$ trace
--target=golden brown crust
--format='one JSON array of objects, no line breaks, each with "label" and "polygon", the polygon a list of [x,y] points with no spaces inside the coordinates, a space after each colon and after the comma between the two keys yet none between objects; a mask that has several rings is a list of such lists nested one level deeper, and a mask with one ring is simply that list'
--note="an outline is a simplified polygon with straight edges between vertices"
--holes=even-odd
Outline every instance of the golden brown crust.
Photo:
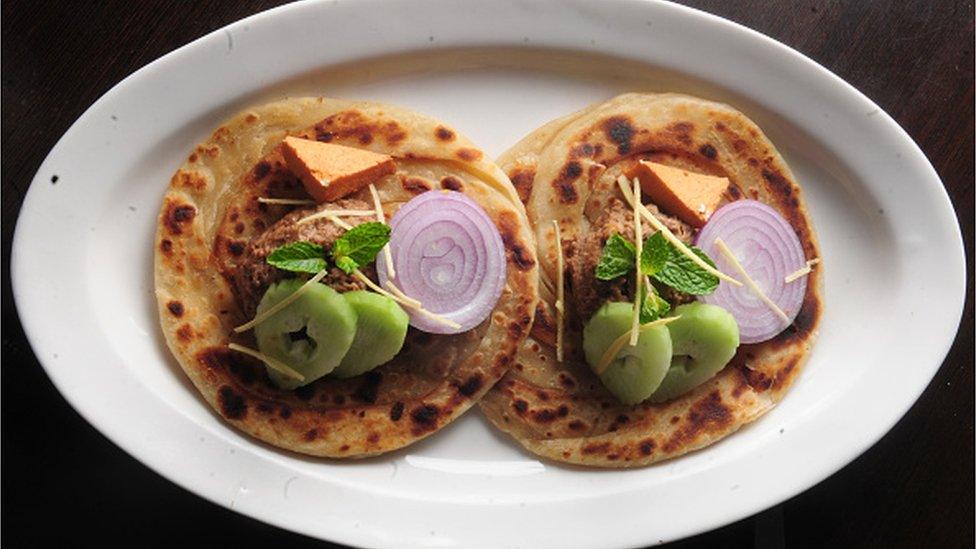
[{"label": "golden brown crust", "polygon": [[[466,140],[439,122],[412,112],[385,105],[318,98],[289,99],[248,110],[225,123],[199,146],[174,176],[161,208],[155,244],[156,291],[161,324],[168,344],[184,370],[214,409],[232,425],[272,445],[312,455],[339,457],[364,457],[399,448],[435,432],[466,410],[509,369],[518,346],[526,336],[534,314],[538,279],[533,240],[523,209],[505,175]],[[419,185],[463,191],[482,206],[500,229],[509,252],[507,287],[488,321],[476,330],[460,336],[427,336],[413,332],[407,341],[416,348],[370,373],[346,381],[325,378],[297,391],[281,391],[269,383],[262,364],[226,349],[233,327],[246,320],[238,309],[228,281],[247,242],[287,212],[288,207],[258,203],[257,197],[303,197],[300,184],[288,171],[275,146],[288,134],[374,150],[397,157],[398,172],[381,179],[377,185],[388,216],[417,192]],[[253,347],[250,334],[234,340]],[[352,195],[371,203],[367,194]]]},{"label": "golden brown crust", "polygon": [[815,269],[809,279],[804,304],[793,326],[769,342],[742,346],[730,364],[713,379],[680,398],[662,404],[620,405],[581,359],[580,321],[576,318],[568,328],[565,364],[557,364],[552,346],[555,260],[551,219],[559,220],[564,245],[572,249],[576,239],[585,234],[611,199],[620,198],[614,180],[637,160],[645,159],[730,179],[729,200],[745,197],[761,200],[777,208],[796,230],[808,258],[819,257],[819,248],[799,186],[778,152],[753,122],[729,106],[678,94],[625,94],[539,128],[498,159],[512,179],[523,178],[516,186],[525,203],[536,234],[540,267],[540,301],[531,337],[523,343],[514,368],[479,404],[490,420],[532,452],[557,461],[600,467],[635,467],[670,458],[712,444],[770,410],[785,394],[808,356],[822,313],[821,268]]}]

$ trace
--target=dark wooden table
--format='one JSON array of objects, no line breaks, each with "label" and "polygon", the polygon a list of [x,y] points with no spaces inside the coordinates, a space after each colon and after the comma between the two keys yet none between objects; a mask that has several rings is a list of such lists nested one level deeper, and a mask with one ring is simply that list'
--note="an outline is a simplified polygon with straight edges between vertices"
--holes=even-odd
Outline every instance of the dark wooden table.
[{"label": "dark wooden table", "polygon": [[[59,137],[97,98],[134,70],[199,36],[278,3],[258,0],[49,2],[7,0],[2,6],[2,269],[3,346],[2,399],[2,538],[10,547],[76,545],[87,539],[137,546],[315,546],[318,542],[244,517],[207,502],[166,481],[111,444],[66,404],[44,373],[24,338],[12,300],[8,270],[11,239],[21,200],[36,169]],[[917,140],[940,174],[953,201],[967,243],[969,295],[960,332],[944,365],[915,406],[880,443],[820,485],[770,510],[721,529],[677,543],[675,547],[862,547],[973,547],[974,539],[973,217],[974,213],[973,2],[951,1],[810,1],[794,2],[694,0],[687,3],[744,24],[798,49],[857,87],[884,108]]]}]

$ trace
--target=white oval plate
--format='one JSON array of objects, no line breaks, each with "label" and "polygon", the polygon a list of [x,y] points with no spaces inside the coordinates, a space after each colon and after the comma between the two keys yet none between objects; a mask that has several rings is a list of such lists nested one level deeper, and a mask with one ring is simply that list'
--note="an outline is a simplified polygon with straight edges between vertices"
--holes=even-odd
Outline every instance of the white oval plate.
[{"label": "white oval plate", "polygon": [[[212,33],[134,73],[94,104],[67,132],[40,167],[22,207],[13,248],[12,273],[18,310],[35,352],[59,390],[84,417],[130,454],[186,489],[254,518],[317,537],[357,545],[410,547],[457,546],[634,546],[679,538],[731,522],[795,495],[839,469],[877,440],[906,412],[934,375],[952,342],[964,304],[964,254],[959,229],[938,176],[909,136],[875,104],[817,64],[777,42],[728,21],[676,5],[632,0],[557,2],[360,1],[300,3],[265,12]],[[782,404],[752,426],[705,450],[649,468],[623,471],[581,470],[538,461],[496,432],[474,411],[428,440],[392,455],[364,461],[340,462],[304,458],[257,443],[224,424],[199,397],[164,347],[155,312],[151,267],[156,213],[170,176],[194,146],[225,118],[245,106],[290,95],[319,94],[390,101],[443,118],[496,155],[536,126],[591,102],[634,89],[683,91],[733,103],[759,123],[784,154],[805,189],[822,244],[827,302],[821,338],[805,371]]]}]

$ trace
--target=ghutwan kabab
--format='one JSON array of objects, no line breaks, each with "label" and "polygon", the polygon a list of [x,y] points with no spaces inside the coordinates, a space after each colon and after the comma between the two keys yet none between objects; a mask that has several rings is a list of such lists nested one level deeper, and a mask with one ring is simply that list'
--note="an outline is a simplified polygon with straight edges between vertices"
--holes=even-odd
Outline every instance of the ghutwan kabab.
[{"label": "ghutwan kabab", "polygon": [[820,259],[817,241],[799,185],[775,147],[752,121],[729,106],[684,95],[628,93],[554,121],[528,135],[499,159],[526,206],[538,247],[541,297],[530,337],[523,342],[514,367],[480,403],[489,419],[530,451],[553,460],[599,467],[634,467],[673,457],[711,444],[766,413],[785,395],[811,350],[822,312]]},{"label": "ghutwan kabab", "polygon": [[469,408],[508,371],[531,326],[537,298],[536,246],[522,205],[506,175],[466,138],[444,123],[411,111],[388,105],[321,98],[290,99],[248,109],[224,123],[192,152],[172,179],[161,208],[155,243],[155,286],[162,329],[173,355],[208,403],[230,424],[271,445],[316,456],[363,457],[396,449],[436,432]]}]

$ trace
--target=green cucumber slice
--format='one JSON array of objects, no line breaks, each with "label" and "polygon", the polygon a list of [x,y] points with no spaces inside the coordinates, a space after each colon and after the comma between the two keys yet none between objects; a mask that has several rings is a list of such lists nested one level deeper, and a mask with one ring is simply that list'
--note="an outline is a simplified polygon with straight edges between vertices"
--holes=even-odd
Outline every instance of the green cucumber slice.
[{"label": "green cucumber slice", "polygon": [[[283,362],[304,375],[306,380],[300,381],[268,368],[270,379],[281,388],[290,389],[305,385],[333,371],[340,363],[352,344],[356,331],[357,318],[354,309],[338,292],[323,284],[312,284],[294,301],[255,327],[254,332],[260,352]],[[256,311],[259,315],[300,288],[304,282],[299,279],[289,279],[271,285],[265,293]]]},{"label": "green cucumber slice", "polygon": [[357,324],[356,333],[353,343],[338,367],[331,374],[342,379],[362,374],[391,360],[402,349],[410,318],[397,303],[385,296],[367,291],[354,291],[342,294],[357,315]]}]

